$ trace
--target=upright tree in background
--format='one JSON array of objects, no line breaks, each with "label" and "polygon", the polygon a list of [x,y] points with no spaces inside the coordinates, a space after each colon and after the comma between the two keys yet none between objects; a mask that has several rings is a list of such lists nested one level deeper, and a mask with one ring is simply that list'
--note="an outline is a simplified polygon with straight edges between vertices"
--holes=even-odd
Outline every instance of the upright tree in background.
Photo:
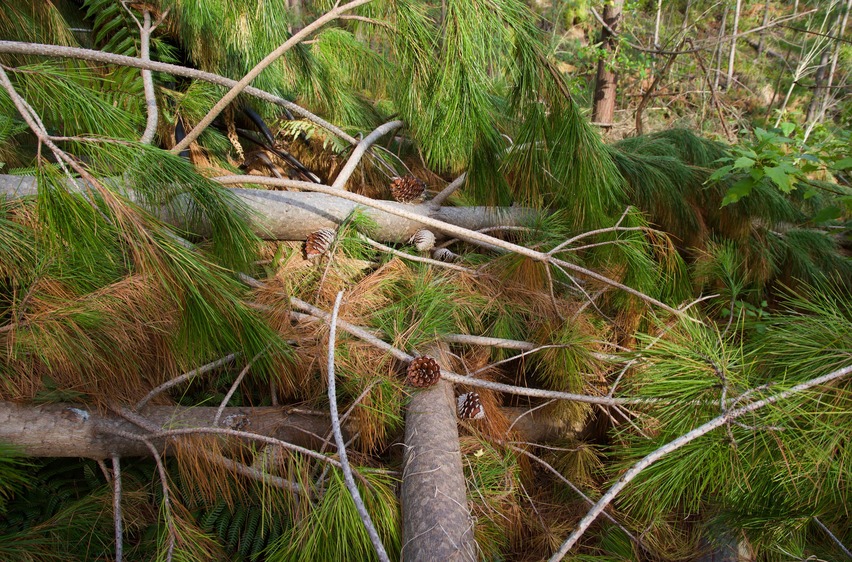
[{"label": "upright tree in background", "polygon": [[612,33],[617,33],[623,10],[624,0],[613,0],[607,2],[604,8],[603,15],[604,24],[601,28],[600,42],[603,53],[598,63],[594,92],[594,101],[592,117],[593,122],[602,126],[611,126],[613,119],[616,102],[618,75],[614,62],[618,45],[618,37]]}]

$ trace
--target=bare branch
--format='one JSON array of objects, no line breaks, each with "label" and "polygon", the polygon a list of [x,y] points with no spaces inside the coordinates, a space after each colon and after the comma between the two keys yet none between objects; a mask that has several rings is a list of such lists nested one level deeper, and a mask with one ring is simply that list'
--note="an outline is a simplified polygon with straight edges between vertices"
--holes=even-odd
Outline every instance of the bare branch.
[{"label": "bare branch", "polygon": [[[611,406],[615,405],[647,403],[656,403],[654,399],[639,399],[619,398],[595,396],[515,386],[461,375],[442,369],[441,377],[450,382],[513,394],[546,399],[556,399]],[[366,330],[338,319],[338,326],[345,331],[383,350],[403,362],[409,363],[414,357],[398,349],[378,338]],[[291,297],[290,302],[294,308],[307,312],[318,319],[329,321],[330,314],[310,304],[295,297]]]},{"label": "bare branch", "polygon": [[332,429],[338,452],[346,486],[355,504],[356,508],[379,558],[382,562],[389,562],[389,558],[359,492],[354,480],[347,456],[344,440],[341,429],[337,406],[334,364],[336,336],[337,318],[344,290],[337,293],[331,316],[328,343],[328,350],[327,363],[329,408],[331,416]]},{"label": "bare branch", "polygon": [[242,175],[222,176],[213,179],[223,184],[252,183],[285,187],[292,187],[332,195],[411,220],[474,243],[504,249],[530,258],[536,261],[554,264],[605,284],[613,286],[671,313],[688,319],[695,320],[683,312],[639,291],[591,270],[538,251],[442,221],[391,205],[385,201],[380,201],[325,185],[293,180],[284,180],[276,178]]},{"label": "bare branch", "polygon": [[342,190],[348,180],[354,172],[364,155],[375,142],[384,135],[398,128],[403,126],[403,122],[398,120],[386,123],[378,127],[358,143],[346,163],[337,176],[331,187]]},{"label": "bare branch", "polygon": [[272,475],[253,467],[247,466],[243,464],[232,460],[220,455],[215,455],[202,449],[199,452],[209,461],[241,475],[294,493],[301,494],[305,493],[304,489],[299,483],[290,481],[280,477]]},{"label": "bare branch", "polygon": [[239,354],[234,353],[212,362],[174,378],[159,385],[152,390],[134,406],[134,410],[138,411],[144,407],[150,400],[159,394],[173,387],[183,383],[197,376],[208,372],[214,369],[232,362]]},{"label": "bare branch", "polygon": [[114,518],[115,540],[115,558],[116,562],[122,562],[123,558],[123,531],[121,505],[122,489],[120,458],[118,455],[112,455],[113,488],[114,492],[113,499]]},{"label": "bare branch", "polygon": [[567,554],[597,517],[614,499],[619,492],[643,470],[664,456],[682,447],[690,442],[731,421],[741,416],[787,398],[792,395],[817,386],[825,384],[841,378],[852,372],[852,364],[825,375],[812,379],[773,396],[762,399],[747,405],[727,412],[698,427],[652,452],[636,463],[626,472],[617,481],[586,515],[556,553],[550,558],[551,562],[559,561]]},{"label": "bare branch", "polygon": [[410,254],[397,250],[373,240],[359,233],[359,239],[371,246],[382,251],[395,255],[401,258],[416,262],[425,263],[435,266],[460,271],[473,275],[477,273],[475,270],[456,264]]},{"label": "bare branch", "polygon": [[246,365],[235,379],[226,395],[223,399],[214,418],[213,424],[218,426],[222,414],[228,403],[255,361],[259,358],[262,352],[258,354],[250,361]]},{"label": "bare branch", "polygon": [[814,520],[817,524],[832,540],[842,551],[846,556],[852,559],[852,551],[849,550],[817,517],[814,517]]},{"label": "bare branch", "polygon": [[[181,66],[155,61],[144,61],[139,58],[120,55],[94,50],[71,47],[9,41],[0,41],[0,52],[5,53],[71,58],[150,70],[204,81],[226,87],[233,87],[237,85],[237,81],[215,74]],[[294,103],[254,87],[247,86],[243,92],[259,99],[281,106],[325,129],[353,145],[357,144],[358,140],[334,125]]]},{"label": "bare branch", "polygon": [[171,149],[172,153],[177,154],[188,147],[239,94],[266,68],[290,49],[315,31],[342,14],[368,2],[372,0],[354,0],[344,5],[334,8],[292,36],[284,43],[268,55],[246,74],[226,95],[222,97],[187,135],[184,139]]}]

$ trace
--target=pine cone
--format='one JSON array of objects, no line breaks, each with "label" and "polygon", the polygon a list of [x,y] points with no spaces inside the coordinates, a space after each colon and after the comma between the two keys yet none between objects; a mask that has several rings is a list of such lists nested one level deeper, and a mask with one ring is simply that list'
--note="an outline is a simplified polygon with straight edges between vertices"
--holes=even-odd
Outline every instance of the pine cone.
[{"label": "pine cone", "polygon": [[454,253],[446,248],[438,248],[432,252],[432,258],[436,260],[450,263],[458,261],[459,255]]},{"label": "pine cone", "polygon": [[420,388],[427,388],[437,383],[440,378],[440,367],[435,360],[427,356],[420,356],[412,360],[408,366],[407,375],[407,382],[412,386]]},{"label": "pine cone", "polygon": [[429,251],[434,247],[436,239],[434,234],[431,231],[424,229],[418,231],[409,239],[409,243],[413,244],[418,251],[425,252]]},{"label": "pine cone", "polygon": [[481,402],[479,394],[475,392],[470,392],[459,396],[457,400],[458,416],[463,419],[472,419],[476,420],[485,418],[485,412]]},{"label": "pine cone", "polygon": [[414,176],[397,177],[393,178],[390,186],[391,194],[396,201],[403,203],[412,203],[421,201],[425,196],[425,184],[420,180]]},{"label": "pine cone", "polygon": [[306,259],[314,259],[324,254],[329,248],[335,237],[335,231],[330,229],[322,229],[313,232],[307,236],[305,244],[305,255]]}]

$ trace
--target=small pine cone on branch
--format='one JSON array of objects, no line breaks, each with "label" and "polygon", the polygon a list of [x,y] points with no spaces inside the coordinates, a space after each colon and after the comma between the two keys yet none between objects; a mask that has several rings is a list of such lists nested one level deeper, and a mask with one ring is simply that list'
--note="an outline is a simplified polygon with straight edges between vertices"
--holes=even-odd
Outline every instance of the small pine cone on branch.
[{"label": "small pine cone on branch", "polygon": [[418,231],[409,239],[409,243],[413,244],[419,252],[429,252],[434,246],[436,241],[436,237],[431,231],[424,229]]},{"label": "small pine cone on branch", "polygon": [[425,197],[425,184],[415,176],[409,175],[410,176],[398,177],[393,178],[390,186],[391,194],[396,201],[403,203],[412,203],[421,202]]},{"label": "small pine cone on branch", "polygon": [[412,386],[420,388],[427,388],[437,383],[440,378],[440,366],[433,358],[426,356],[415,357],[409,364],[406,381]]},{"label": "small pine cone on branch", "polygon": [[305,255],[306,259],[314,259],[326,253],[330,247],[335,237],[335,231],[326,228],[313,232],[307,236],[305,244]]},{"label": "small pine cone on branch", "polygon": [[465,394],[460,395],[457,400],[458,416],[463,419],[472,419],[476,420],[485,418],[485,413],[479,394],[475,392],[470,392]]}]

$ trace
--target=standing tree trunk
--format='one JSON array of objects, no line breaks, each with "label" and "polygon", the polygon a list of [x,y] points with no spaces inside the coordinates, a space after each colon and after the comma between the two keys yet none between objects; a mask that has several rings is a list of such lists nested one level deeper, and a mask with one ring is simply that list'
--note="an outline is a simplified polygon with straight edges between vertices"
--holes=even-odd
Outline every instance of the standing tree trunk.
[{"label": "standing tree trunk", "polygon": [[662,4],[662,0],[658,0],[656,13],[653,44],[655,49],[660,49],[660,40],[659,38],[660,34],[661,18]]},{"label": "standing tree trunk", "polygon": [[[769,21],[770,4],[770,0],[766,0],[762,24],[763,27],[766,27]],[[757,49],[758,58],[763,52],[765,39],[765,30],[760,33],[760,36]]]},{"label": "standing tree trunk", "polygon": [[725,34],[727,23],[727,19],[729,8],[725,3],[722,20],[719,32],[718,39],[714,55],[714,59],[715,74],[713,84],[713,89],[718,92],[719,86],[721,71],[723,44],[723,38]]},{"label": "standing tree trunk", "polygon": [[727,73],[725,89],[727,91],[730,87],[733,81],[734,67],[735,60],[738,28],[739,21],[742,3],[742,0],[736,0],[733,26]]},{"label": "standing tree trunk", "polygon": [[615,106],[617,83],[617,73],[611,68],[616,48],[616,37],[612,32],[617,33],[625,0],[613,0],[604,7],[603,17],[605,24],[601,32],[601,43],[606,55],[599,61],[597,70],[592,118],[593,122],[604,127],[612,127]]},{"label": "standing tree trunk", "polygon": [[852,8],[852,0],[847,0],[845,7],[842,11],[842,16],[838,15],[838,29],[835,40],[834,50],[829,71],[828,78],[824,93],[820,115],[820,119],[824,115],[830,103],[832,95],[831,90],[833,83],[840,54],[842,41],[848,21],[849,13]]},{"label": "standing tree trunk", "polygon": [[820,109],[824,99],[823,94],[823,90],[825,79],[829,53],[827,49],[822,52],[818,68],[815,74],[814,81],[814,85],[811,100],[808,106],[806,115],[805,122],[809,124],[819,119]]}]

